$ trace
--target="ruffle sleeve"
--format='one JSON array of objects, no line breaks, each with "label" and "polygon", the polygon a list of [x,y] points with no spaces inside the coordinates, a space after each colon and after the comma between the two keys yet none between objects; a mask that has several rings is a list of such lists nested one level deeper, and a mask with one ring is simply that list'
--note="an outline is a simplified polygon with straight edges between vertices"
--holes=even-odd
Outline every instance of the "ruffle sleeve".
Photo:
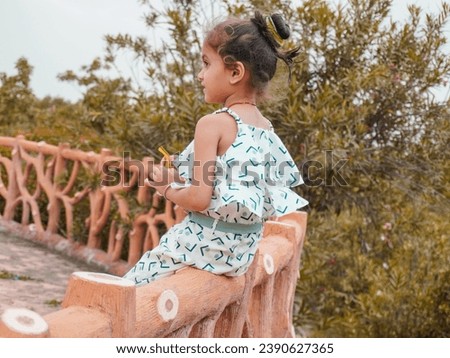
[{"label": "ruffle sleeve", "polygon": [[270,152],[270,174],[266,179],[266,186],[267,192],[266,199],[264,203],[264,217],[269,216],[281,216],[305,206],[308,205],[309,202],[289,188],[300,185],[304,183],[299,170],[289,152],[278,136],[273,132],[269,132]]},{"label": "ruffle sleeve", "polygon": [[[271,216],[281,216],[305,206],[309,203],[289,188],[303,184],[303,180],[293,159],[279,137],[272,131],[261,131],[256,134],[254,129],[251,133],[247,133],[252,139],[258,136],[261,140],[251,146],[251,141],[244,139],[247,134],[243,131],[238,134],[243,140],[234,143],[223,157],[219,157],[216,164],[216,175],[214,192],[209,210],[217,210],[233,202],[237,202],[245,206],[253,213],[262,218],[267,218]],[[248,143],[243,146],[239,143]]]}]

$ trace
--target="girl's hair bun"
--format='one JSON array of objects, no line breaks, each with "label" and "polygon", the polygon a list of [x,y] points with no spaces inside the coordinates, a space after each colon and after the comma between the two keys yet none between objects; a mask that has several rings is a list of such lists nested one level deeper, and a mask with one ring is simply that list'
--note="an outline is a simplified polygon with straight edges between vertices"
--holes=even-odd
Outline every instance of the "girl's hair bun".
[{"label": "girl's hair bun", "polygon": [[282,15],[278,13],[275,13],[270,16],[277,32],[280,37],[284,40],[289,38],[290,34],[290,28],[288,24],[285,21]]}]

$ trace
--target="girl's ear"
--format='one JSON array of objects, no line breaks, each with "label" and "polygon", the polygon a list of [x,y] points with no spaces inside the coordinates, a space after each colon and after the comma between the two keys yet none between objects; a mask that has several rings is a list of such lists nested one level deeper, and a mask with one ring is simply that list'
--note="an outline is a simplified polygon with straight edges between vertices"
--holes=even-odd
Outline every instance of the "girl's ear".
[{"label": "girl's ear", "polygon": [[242,62],[238,61],[233,64],[233,67],[231,71],[230,84],[236,84],[240,82],[244,77],[246,73],[246,71],[245,67]]}]

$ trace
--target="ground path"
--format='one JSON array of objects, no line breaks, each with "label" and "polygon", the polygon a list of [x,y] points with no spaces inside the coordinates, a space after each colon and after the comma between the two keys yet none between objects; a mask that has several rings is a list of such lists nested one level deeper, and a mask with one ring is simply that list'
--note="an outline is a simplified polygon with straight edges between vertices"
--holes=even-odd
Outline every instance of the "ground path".
[{"label": "ground path", "polygon": [[72,272],[79,271],[92,271],[99,272],[99,268],[71,258],[66,257],[61,254],[39,244],[18,236],[0,225],[0,315],[6,308],[13,307],[30,309],[42,315],[61,309],[59,302],[63,300],[68,280]]}]

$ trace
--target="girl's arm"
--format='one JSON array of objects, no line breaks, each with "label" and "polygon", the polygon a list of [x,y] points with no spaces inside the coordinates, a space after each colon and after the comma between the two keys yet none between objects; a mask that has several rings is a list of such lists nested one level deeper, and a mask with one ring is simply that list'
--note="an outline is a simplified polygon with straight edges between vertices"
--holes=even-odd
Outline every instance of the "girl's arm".
[{"label": "girl's arm", "polygon": [[171,183],[167,183],[167,176],[165,176],[166,182],[164,182],[164,176],[163,169],[154,166],[152,175],[153,181],[149,181],[148,185],[154,187],[159,193],[164,194],[167,199],[189,211],[201,211],[207,208],[211,200],[213,188],[214,175],[218,144],[220,139],[221,127],[214,115],[207,115],[199,120],[196,126],[194,138],[194,153],[193,174],[191,182],[191,186],[181,189],[166,188]]}]

